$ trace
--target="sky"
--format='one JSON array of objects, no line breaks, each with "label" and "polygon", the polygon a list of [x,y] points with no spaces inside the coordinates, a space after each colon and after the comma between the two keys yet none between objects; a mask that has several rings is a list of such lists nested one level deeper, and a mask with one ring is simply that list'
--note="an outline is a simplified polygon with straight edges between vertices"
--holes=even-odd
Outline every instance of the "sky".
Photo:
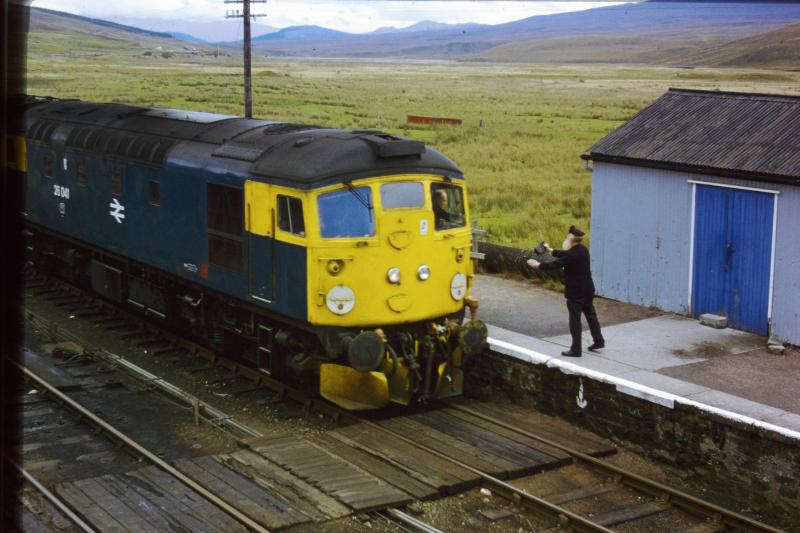
[{"label": "sky", "polygon": [[[475,22],[486,24],[497,24],[533,16],[580,10],[617,4],[622,2],[584,1],[462,1],[454,0],[446,1],[326,0],[269,0],[268,4],[253,4],[253,12],[266,13],[267,17],[259,18],[258,23],[280,28],[298,25],[315,25],[353,33],[369,32],[384,26],[404,27],[423,20],[451,23]],[[178,19],[209,22],[223,20],[227,9],[236,8],[236,4],[226,4],[220,0],[34,0],[32,6],[64,11],[85,16],[105,19],[126,18],[147,18]]]}]

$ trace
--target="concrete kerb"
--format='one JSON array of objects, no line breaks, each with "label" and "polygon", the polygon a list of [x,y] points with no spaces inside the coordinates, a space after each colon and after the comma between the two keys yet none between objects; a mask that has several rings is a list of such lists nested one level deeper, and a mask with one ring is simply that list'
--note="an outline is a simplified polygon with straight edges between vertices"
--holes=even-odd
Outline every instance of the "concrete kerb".
[{"label": "concrete kerb", "polygon": [[490,337],[488,341],[490,348],[494,351],[530,363],[558,369],[566,374],[575,375],[615,386],[618,392],[654,403],[673,410],[676,403],[694,408],[721,418],[760,429],[760,430],[777,434],[796,443],[800,443],[800,432],[796,431],[737,413],[716,407],[653,388],[625,379],[582,367],[576,364]]}]

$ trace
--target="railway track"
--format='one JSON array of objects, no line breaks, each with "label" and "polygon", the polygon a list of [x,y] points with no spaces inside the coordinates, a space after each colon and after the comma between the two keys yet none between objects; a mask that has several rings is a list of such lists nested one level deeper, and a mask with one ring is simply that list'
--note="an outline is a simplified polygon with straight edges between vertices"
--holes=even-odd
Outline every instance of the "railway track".
[{"label": "railway track", "polygon": [[[57,483],[53,491],[21,467],[14,465],[28,484],[28,494],[36,490],[49,505],[48,512],[43,513],[41,504],[36,505],[37,512],[33,513],[28,502],[23,513],[27,529],[35,530],[52,526],[62,531],[67,523],[74,525],[69,530],[89,532],[117,529],[143,530],[150,526],[162,530],[186,531],[199,528],[211,531],[266,531],[263,516],[248,517],[248,510],[239,510],[216,495],[221,487],[217,479],[206,485],[207,479],[195,472],[185,473],[186,467],[206,458],[175,461],[184,469],[177,468],[117,429],[34,372],[19,365],[28,386],[34,386],[37,393],[29,389],[27,396],[35,395],[34,412],[28,412],[26,430],[35,431],[56,421],[61,434],[66,431],[71,435],[61,443],[80,441],[85,445],[78,453],[96,449],[103,438],[115,444],[110,457],[118,467],[109,472],[102,465],[94,469],[94,477]],[[440,531],[399,510],[390,508],[372,513],[376,518],[393,525],[392,530],[435,532]],[[87,498],[102,498],[109,507],[108,512],[81,506]],[[180,506],[182,500],[192,500],[198,517],[194,522]],[[179,500],[167,501],[160,494],[165,486],[172,486],[181,496]],[[74,426],[87,425],[92,429],[81,432],[73,428],[66,429],[64,410],[71,411],[74,415],[69,422]],[[226,429],[251,436],[261,434],[239,423]],[[200,500],[206,501],[239,523],[224,519],[219,513],[212,513]],[[124,462],[124,453],[154,466],[144,468],[134,461]],[[42,407],[45,397],[58,409],[47,410]],[[125,498],[107,498],[111,493],[119,495],[125,493]],[[109,454],[107,441],[103,451],[92,455]],[[157,506],[161,508],[159,512],[143,511]],[[37,468],[52,467],[39,461]],[[50,415],[50,421],[41,418],[46,414]],[[74,433],[82,433],[77,440]],[[141,368],[134,373],[139,376]]]},{"label": "railway track", "polygon": [[[90,298],[71,287],[44,282],[39,278],[31,288],[72,313],[79,313],[112,331],[116,331],[139,348],[157,350],[159,354],[190,360],[200,357],[204,362],[198,369],[223,369],[219,383],[239,382],[231,394],[269,393],[280,401],[294,401],[305,409],[318,411],[339,422],[343,428],[312,439],[311,449],[329,452],[345,445],[351,450],[343,458],[372,474],[382,473],[386,484],[402,489],[415,498],[435,496],[420,490],[414,493],[414,485],[436,485],[430,478],[406,474],[404,479],[395,479],[405,468],[398,454],[412,449],[456,471],[470,473],[446,487],[437,487],[439,495],[462,490],[479,484],[513,502],[515,511],[539,516],[548,527],[569,528],[578,531],[610,531],[612,527],[635,528],[656,516],[675,516],[674,522],[687,531],[779,531],[769,526],[615,466],[597,457],[609,451],[569,445],[557,435],[545,434],[525,422],[522,413],[501,412],[489,405],[459,401],[443,403],[434,413],[416,413],[403,418],[370,419],[347,412],[227,359],[222,360],[202,346],[158,328],[139,317]],[[571,463],[592,472],[596,481],[589,485],[550,494],[536,494],[505,478],[558,468]],[[254,476],[251,464],[244,464],[256,453],[290,469],[299,467],[276,439],[251,436],[242,439],[243,453],[221,458],[222,463],[239,473]],[[525,455],[521,448],[527,447],[552,460],[541,460],[537,465],[497,468],[502,439],[511,443],[506,450],[509,454]],[[470,442],[454,440],[454,434],[468,425],[487,430]],[[381,441],[389,441],[398,449],[371,449],[363,435],[382,436]],[[434,422],[435,431],[411,432]],[[621,499],[637,503],[620,506],[612,502]],[[392,467],[374,464],[377,456]]]},{"label": "railway track", "polygon": [[[221,513],[209,514],[219,521],[226,526],[222,531],[232,527],[232,531],[250,529],[254,531],[266,532],[267,530],[249,517],[217,496],[207,488],[201,485],[143,446],[131,437],[120,431],[107,421],[99,417],[51,384],[43,378],[22,365],[18,365],[27,382],[52,399],[55,404],[70,409],[80,421],[91,424],[96,431],[101,433],[127,451],[161,470],[174,480],[182,484],[190,490],[189,496],[198,496],[232,518],[233,520],[225,519]],[[136,490],[134,485],[124,485],[116,490]],[[67,490],[63,485],[59,487],[63,494],[67,494]],[[136,513],[129,513],[129,517],[136,517]],[[82,522],[76,522],[77,525],[87,525]],[[112,523],[104,519],[106,524]],[[50,500],[52,495],[46,497]],[[35,485],[41,485],[38,481]]]}]

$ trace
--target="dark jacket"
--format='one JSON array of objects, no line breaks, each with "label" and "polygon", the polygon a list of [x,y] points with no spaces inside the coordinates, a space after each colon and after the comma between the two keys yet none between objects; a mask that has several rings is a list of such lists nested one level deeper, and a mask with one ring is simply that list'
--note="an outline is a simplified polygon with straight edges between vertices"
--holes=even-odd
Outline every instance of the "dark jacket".
[{"label": "dark jacket", "polygon": [[590,264],[590,257],[588,249],[581,244],[577,244],[567,251],[554,250],[553,255],[557,259],[549,262],[543,262],[539,265],[541,270],[556,270],[564,267],[565,273],[565,289],[564,294],[567,299],[579,299],[593,297],[595,289],[591,275]]},{"label": "dark jacket", "polygon": [[434,205],[435,225],[436,230],[443,229],[447,226],[446,222],[447,223],[452,221],[452,217],[450,213],[446,210],[438,205]]}]

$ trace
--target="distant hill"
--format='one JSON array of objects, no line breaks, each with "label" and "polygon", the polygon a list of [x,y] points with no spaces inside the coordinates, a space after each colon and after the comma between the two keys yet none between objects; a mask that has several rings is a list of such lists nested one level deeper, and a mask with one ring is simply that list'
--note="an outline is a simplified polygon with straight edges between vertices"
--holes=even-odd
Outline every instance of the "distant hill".
[{"label": "distant hill", "polygon": [[727,36],[704,36],[656,37],[637,35],[612,36],[606,35],[578,35],[565,37],[548,37],[526,41],[507,43],[482,52],[476,59],[507,62],[562,63],[640,63],[651,64],[680,63],[679,59],[713,46],[730,42],[731,38]]},{"label": "distant hill", "polygon": [[86,17],[65,12],[42,8],[31,7],[31,29],[50,30],[56,30],[63,29],[63,19],[74,21],[83,26],[73,26],[80,29],[86,25],[92,25],[149,37],[162,38],[168,39],[173,37],[169,33],[152,31],[100,19]]},{"label": "distant hill", "polygon": [[739,38],[723,35],[663,36],[643,36],[639,35],[621,36],[593,35],[545,38],[504,44],[479,53],[478,59],[497,61],[558,63],[569,62],[636,63],[678,66],[740,67],[745,68],[800,68],[800,22],[777,29]]},{"label": "distant hill", "polygon": [[688,55],[684,60],[686,64],[724,67],[777,68],[800,68],[800,23],[790,25],[780,29],[766,32],[706,48],[693,54]]},{"label": "distant hill", "polygon": [[[242,39],[242,19],[225,19],[221,17],[219,21],[197,21],[189,19],[171,19],[128,17],[112,17],[112,21],[141,28],[178,35],[178,34],[191,36],[193,40],[200,40],[210,43],[238,41]],[[251,35],[261,35],[277,31],[278,28],[263,24],[251,23]]]},{"label": "distant hill", "polygon": [[[254,53],[270,56],[302,57],[405,58],[443,58],[460,60],[576,63],[587,62],[632,63],[681,66],[722,66],[758,68],[797,68],[800,64],[800,4],[704,4],[680,2],[657,3],[644,2],[529,18],[499,25],[463,24],[452,25],[426,21],[397,30],[388,28],[368,34],[352,34],[316,26],[295,26],[254,37]],[[240,54],[240,41],[221,45],[204,43],[198,35],[177,30],[167,33],[46,9],[32,8],[29,42],[36,53],[122,53],[166,57],[171,53],[200,54]]]},{"label": "distant hill", "polygon": [[408,33],[424,31],[457,30],[468,30],[470,31],[481,28],[488,28],[488,25],[473,23],[451,24],[438,22],[434,21],[426,20],[402,28],[390,27],[383,27],[373,31],[371,34],[402,33]]},{"label": "distant hill", "polygon": [[[480,58],[498,60],[534,61],[542,55],[538,52],[529,55],[517,48],[491,50],[509,43],[526,41],[531,51],[539,50],[530,43],[538,41],[551,49],[570,47],[574,38],[584,42],[584,52],[594,57],[588,59],[580,53],[563,52],[565,61],[594,61],[614,59],[617,47],[621,45],[626,56],[636,56],[635,43],[650,41],[642,57],[646,60],[651,52],[658,58],[664,48],[681,50],[685,54],[699,51],[701,47],[776,29],[791,23],[800,22],[800,5],[787,3],[770,4],[756,3],[702,3],[680,2],[660,3],[642,2],[595,8],[583,11],[531,17],[513,22],[495,25],[475,25],[467,28],[448,26],[413,32],[413,40],[408,31],[385,31],[358,35],[339,32],[331,35],[287,32],[279,38],[264,39],[255,45],[261,53],[290,56],[331,57],[391,57],[463,59]],[[596,45],[601,45],[607,52],[592,49]],[[563,39],[546,42],[541,39]],[[623,40],[614,44],[614,38]]]},{"label": "distant hill", "polygon": [[113,22],[46,9],[32,7],[30,11],[30,22],[28,38],[29,50],[33,53],[59,54],[68,51],[75,54],[88,53],[95,55],[107,53],[126,55],[143,55],[162,56],[166,54],[183,54],[216,53],[216,46],[213,51],[200,44],[181,40],[168,33],[147,30]]},{"label": "distant hill", "polygon": [[252,39],[253,43],[262,42],[287,41],[299,42],[306,41],[325,41],[335,39],[340,39],[353,36],[354,34],[329,29],[317,26],[310,25],[308,26],[291,26],[275,32],[257,36]]},{"label": "distant hill", "polygon": [[176,32],[169,32],[170,36],[176,39],[188,42],[199,43],[207,43],[207,41],[186,33]]}]

